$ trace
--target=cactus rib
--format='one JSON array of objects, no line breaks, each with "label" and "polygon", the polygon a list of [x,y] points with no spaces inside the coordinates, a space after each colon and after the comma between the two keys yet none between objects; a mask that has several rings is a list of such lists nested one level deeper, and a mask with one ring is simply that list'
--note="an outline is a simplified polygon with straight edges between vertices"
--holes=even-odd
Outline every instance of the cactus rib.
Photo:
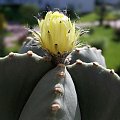
[{"label": "cactus rib", "polygon": [[[73,82],[70,75],[67,71],[65,66],[61,65],[58,65],[58,66],[47,73],[39,82],[35,88],[29,99],[26,104],[23,110],[19,119],[20,120],[40,120],[38,119],[45,120],[80,120],[80,116],[79,107],[77,100],[77,97]],[[61,75],[58,75],[62,73],[62,77]],[[60,88],[58,89],[54,90],[56,89],[54,88]],[[64,72],[64,77],[63,75]],[[57,91],[57,95],[56,93]]]},{"label": "cactus rib", "polygon": [[107,69],[98,64],[94,63],[86,63],[82,62],[82,63],[78,60],[77,62],[71,65],[68,65],[67,68],[72,77],[72,78],[74,82],[78,97],[81,113],[82,120],[116,120],[120,118],[120,113],[119,115],[120,107],[120,93],[119,95],[120,89],[120,77],[112,70]]},{"label": "cactus rib", "polygon": [[101,53],[101,50],[97,50],[96,48],[88,46],[85,46],[81,48],[76,48],[76,50],[75,50],[68,55],[65,61],[65,63],[69,62],[67,63],[72,64],[78,59],[79,59],[84,62],[90,63],[91,62],[97,62],[101,65],[105,67],[106,67],[105,60]]},{"label": "cactus rib", "polygon": [[43,77],[43,75],[51,69],[53,68],[53,67],[49,61],[44,60],[44,58],[37,55],[29,51],[29,52],[24,54],[12,53],[12,52],[7,56],[3,58],[0,58],[0,120],[18,120],[20,114],[29,96],[39,80]]}]

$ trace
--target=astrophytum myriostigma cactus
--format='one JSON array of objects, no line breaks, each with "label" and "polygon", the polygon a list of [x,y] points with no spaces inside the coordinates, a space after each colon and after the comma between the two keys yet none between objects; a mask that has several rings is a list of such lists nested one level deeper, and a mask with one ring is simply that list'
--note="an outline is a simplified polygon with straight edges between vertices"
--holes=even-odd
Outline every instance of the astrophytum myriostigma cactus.
[{"label": "astrophytum myriostigma cactus", "polygon": [[3,58],[0,58],[0,120],[120,120],[120,115],[119,113],[120,109],[120,77],[112,70],[106,69],[106,66],[104,58],[101,54],[101,50],[98,50],[89,46],[85,46],[80,48],[76,48],[77,38],[79,33],[75,28],[75,23],[71,23],[70,19],[62,13],[57,11],[52,13],[51,11],[46,14],[45,19],[41,20],[38,20],[40,31],[29,30],[33,33],[33,38],[25,43],[22,47],[19,53],[11,53],[7,56]]}]

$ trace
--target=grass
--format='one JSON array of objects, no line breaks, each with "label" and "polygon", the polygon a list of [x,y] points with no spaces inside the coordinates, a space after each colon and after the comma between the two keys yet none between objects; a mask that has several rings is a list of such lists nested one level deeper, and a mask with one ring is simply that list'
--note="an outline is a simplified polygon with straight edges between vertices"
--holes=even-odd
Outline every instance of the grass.
[{"label": "grass", "polygon": [[98,19],[98,15],[94,12],[93,13],[89,13],[81,16],[79,20],[76,22],[92,22],[97,20]]},{"label": "grass", "polygon": [[[79,20],[77,20],[77,23],[84,22],[92,22],[100,20],[99,19],[99,14],[95,13],[97,12],[91,12],[93,13],[89,13],[82,15],[81,15]],[[113,12],[109,12],[105,15],[104,20],[112,20],[119,19],[120,18],[120,14],[116,15],[114,11]]]},{"label": "grass", "polygon": [[120,42],[119,44],[114,42],[110,42],[109,44],[109,48],[105,51],[104,55],[105,55],[107,65],[109,68],[113,68],[113,69],[117,70],[118,66],[120,66]]},{"label": "grass", "polygon": [[89,35],[90,34],[82,35],[84,36],[80,37],[80,40],[84,42],[85,43],[90,44],[94,42],[100,41],[104,41],[104,46],[105,44],[103,54],[106,60],[107,67],[111,69],[115,69],[116,70],[119,65],[120,67],[120,42],[117,42],[113,41],[114,31],[112,28],[107,28],[107,29],[104,27],[95,27],[90,29],[94,29],[94,30],[93,34]]}]

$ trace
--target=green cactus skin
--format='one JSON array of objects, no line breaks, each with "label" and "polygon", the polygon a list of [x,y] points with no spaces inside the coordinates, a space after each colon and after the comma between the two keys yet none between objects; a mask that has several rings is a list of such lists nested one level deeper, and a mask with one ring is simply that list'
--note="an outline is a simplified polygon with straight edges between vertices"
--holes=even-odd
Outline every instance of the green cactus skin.
[{"label": "green cactus skin", "polygon": [[25,106],[23,110],[19,120],[59,120],[81,120],[80,115],[79,108],[77,100],[77,97],[74,85],[71,77],[66,68],[63,64],[59,64],[58,66],[47,73],[40,81],[35,88]]},{"label": "green cactus skin", "polygon": [[33,53],[29,51],[28,53],[23,54],[11,53],[7,56],[3,58],[0,58],[0,120],[18,120],[19,117],[22,109],[31,93],[33,89],[36,85],[39,80],[40,79],[44,76],[43,75],[53,67],[50,62],[46,59],[34,54]]},{"label": "green cactus skin", "polygon": [[99,49],[97,49],[93,47],[87,46],[85,46],[81,48],[76,48],[76,50],[72,50],[74,51],[70,53],[67,57],[65,61],[65,62],[69,62],[67,63],[71,64],[75,63],[76,60],[79,59],[84,62],[90,63],[91,62],[97,62],[101,65],[105,67],[106,67],[105,60],[101,53],[101,50]]},{"label": "green cactus skin", "polygon": [[113,70],[111,70],[107,69],[96,63],[85,63],[79,60],[77,60],[77,62],[71,65],[68,65],[67,68],[74,82],[76,90],[78,97],[79,104],[81,112],[81,119],[84,120],[119,120],[120,118],[120,77],[116,74],[115,74]]}]

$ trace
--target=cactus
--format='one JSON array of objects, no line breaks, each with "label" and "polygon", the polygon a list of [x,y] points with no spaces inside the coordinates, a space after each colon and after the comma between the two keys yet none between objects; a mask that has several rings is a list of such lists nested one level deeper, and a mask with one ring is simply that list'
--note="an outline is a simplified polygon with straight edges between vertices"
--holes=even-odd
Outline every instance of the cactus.
[{"label": "cactus", "polygon": [[30,94],[39,80],[44,74],[52,68],[52,66],[50,62],[46,62],[46,58],[43,58],[32,53],[33,52],[29,52],[26,54],[21,55],[16,53],[11,53],[7,56],[3,58],[0,59],[0,119],[3,120],[17,120],[19,117],[21,111],[26,102],[29,97]]},{"label": "cactus", "polygon": [[19,52],[20,54],[25,53],[29,51],[33,51],[35,53],[40,56],[45,56],[45,53],[42,49],[39,44],[39,42],[38,42],[32,38],[27,38],[27,39],[23,44],[23,45],[20,50]]},{"label": "cactus", "polygon": [[69,64],[71,64],[75,63],[77,59],[80,59],[81,61],[89,63],[90,62],[97,62],[101,65],[105,67],[106,67],[105,60],[103,56],[101,54],[101,50],[99,49],[98,51],[96,48],[92,47],[92,48],[89,46],[85,46],[81,48],[78,48],[69,54],[66,59],[65,62],[69,62]]},{"label": "cactus", "polygon": [[[24,108],[19,120],[40,120],[38,119],[47,120],[78,120],[78,119],[80,120],[80,112],[78,107],[79,107],[77,100],[77,97],[74,85],[72,79],[70,75],[67,71],[65,65],[59,64],[58,65],[58,66],[52,70],[47,73],[39,82],[33,92]],[[44,94],[40,94],[43,92],[44,90]],[[34,109],[34,114],[33,112]],[[36,107],[37,106],[39,107]]]},{"label": "cactus", "polygon": [[120,77],[116,74],[115,74],[113,70],[109,70],[94,62],[92,63],[85,63],[79,60],[77,60],[76,63],[67,66],[67,68],[73,79],[76,89],[78,97],[78,99],[81,111],[82,120],[115,120],[120,119],[120,113],[119,115],[120,105],[120,97],[119,93],[120,89]]},{"label": "cactus", "polygon": [[120,103],[119,105],[120,97],[119,93],[120,89],[120,77],[112,70],[107,69],[104,58],[101,53],[101,51],[91,47],[87,46],[80,48],[76,48],[76,40],[78,36],[78,31],[75,30],[75,25],[71,23],[70,19],[62,13],[57,11],[58,12],[48,12],[44,20],[38,21],[40,28],[40,32],[38,32],[31,30],[34,37],[30,40],[25,43],[21,49],[19,53],[11,53],[7,56],[3,58],[0,58],[0,94],[1,92],[0,101],[0,119],[3,120],[116,120],[120,119]]}]

